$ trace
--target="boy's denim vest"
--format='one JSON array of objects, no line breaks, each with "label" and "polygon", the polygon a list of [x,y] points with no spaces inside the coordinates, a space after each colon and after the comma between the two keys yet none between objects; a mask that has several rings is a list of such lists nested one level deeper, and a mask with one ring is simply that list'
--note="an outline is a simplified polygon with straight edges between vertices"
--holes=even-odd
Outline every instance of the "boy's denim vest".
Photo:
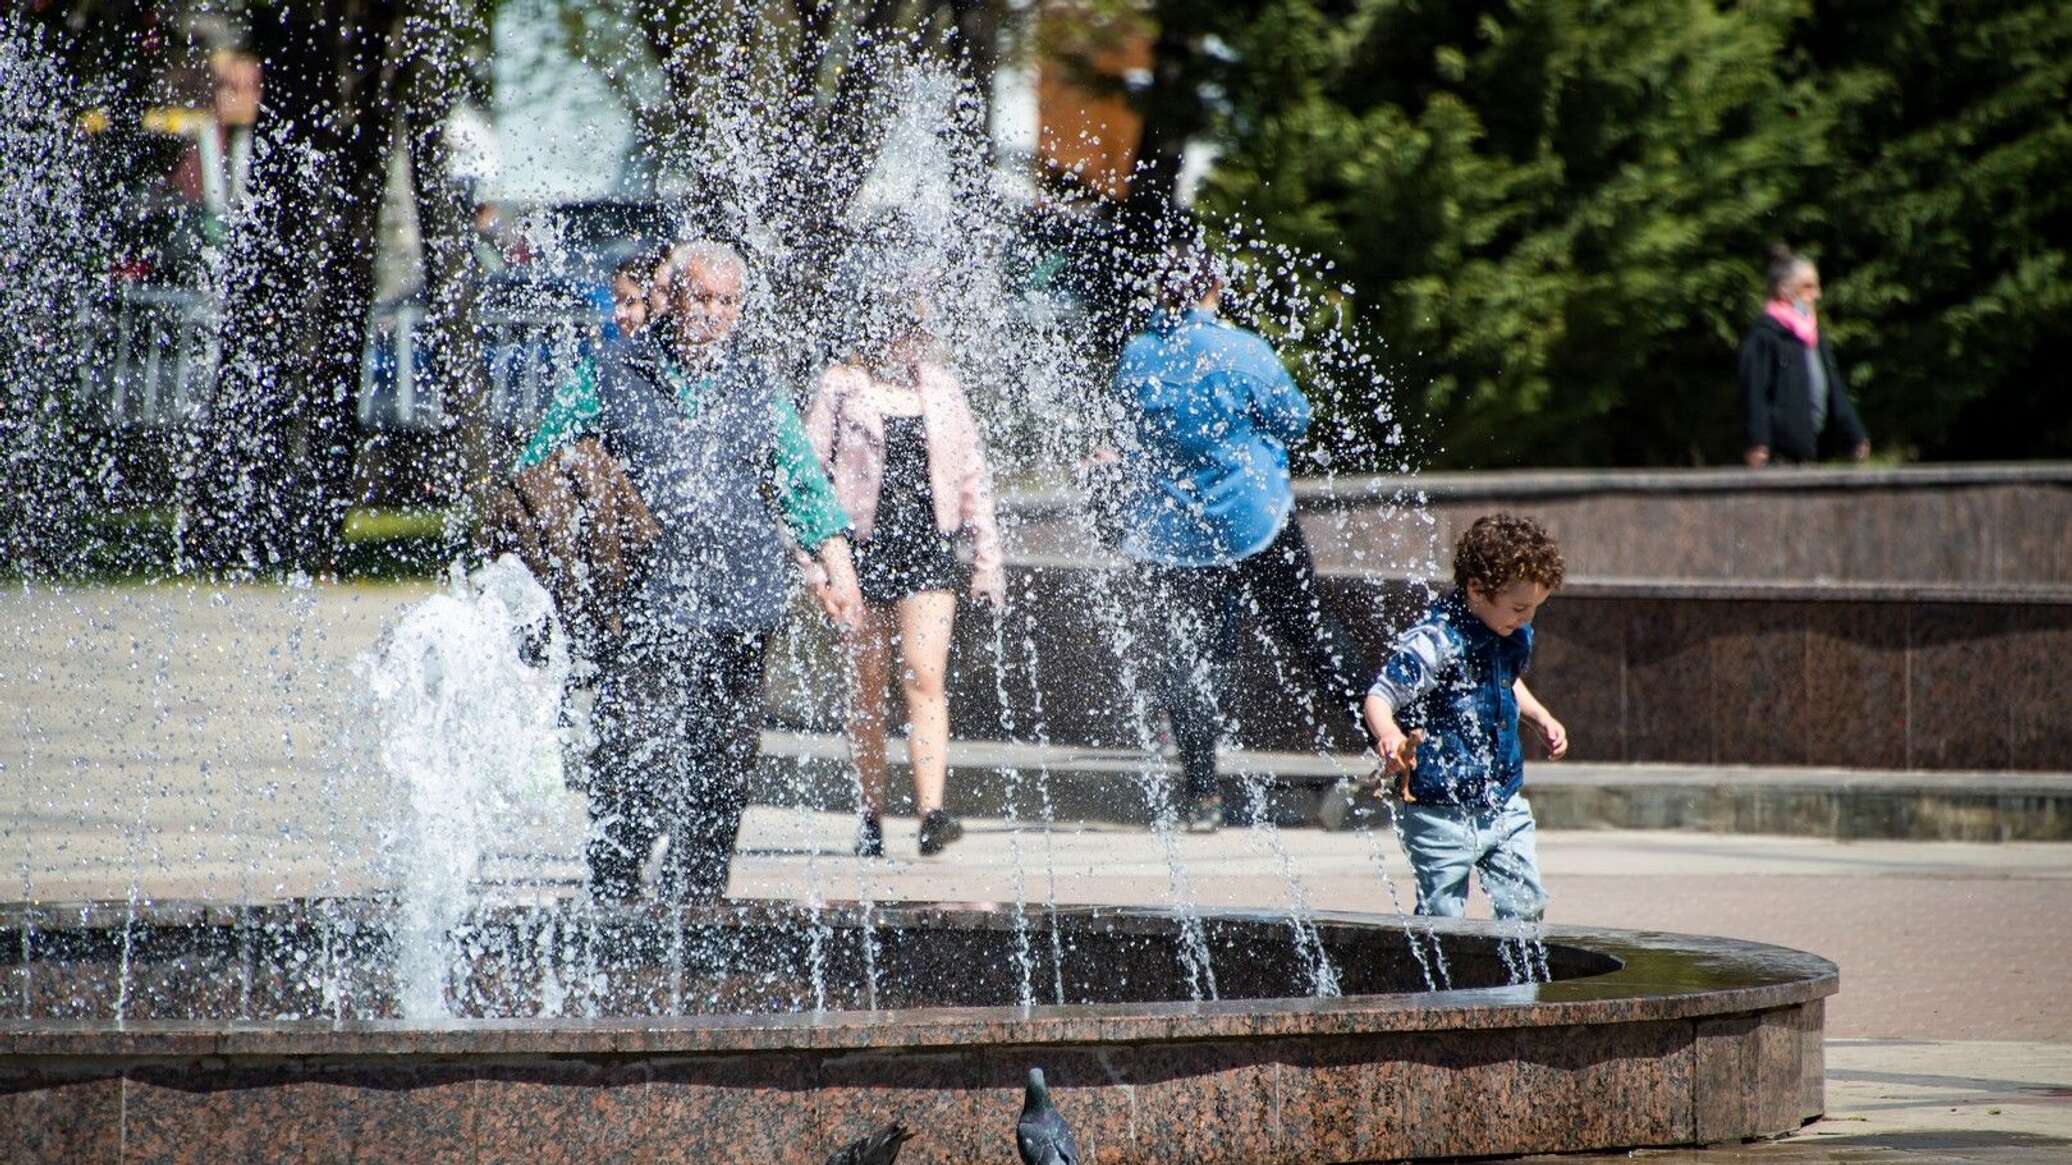
[{"label": "boy's denim vest", "polygon": [[1518,708],[1512,686],[1530,664],[1534,631],[1528,624],[1507,637],[1498,635],[1466,608],[1463,596],[1457,590],[1435,604],[1422,621],[1399,636],[1372,689],[1389,701],[1400,728],[1425,732],[1411,780],[1411,795],[1420,803],[1496,809],[1520,789],[1523,779],[1523,753],[1518,732]]}]

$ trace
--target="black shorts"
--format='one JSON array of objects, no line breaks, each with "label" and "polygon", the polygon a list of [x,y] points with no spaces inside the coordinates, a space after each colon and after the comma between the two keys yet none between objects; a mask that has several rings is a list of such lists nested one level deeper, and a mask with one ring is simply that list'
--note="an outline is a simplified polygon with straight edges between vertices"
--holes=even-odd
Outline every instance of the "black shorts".
[{"label": "black shorts", "polygon": [[955,554],[953,539],[934,528],[932,518],[924,530],[878,528],[871,540],[858,544],[855,553],[858,581],[865,601],[875,605],[891,605],[912,594],[943,590],[955,591],[961,582],[962,568]]}]

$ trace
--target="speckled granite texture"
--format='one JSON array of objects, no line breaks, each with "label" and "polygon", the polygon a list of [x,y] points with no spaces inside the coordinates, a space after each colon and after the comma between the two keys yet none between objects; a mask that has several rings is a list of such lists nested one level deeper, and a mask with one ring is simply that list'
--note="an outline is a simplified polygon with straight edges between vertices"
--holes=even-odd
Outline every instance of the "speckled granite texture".
[{"label": "speckled granite texture", "polygon": [[[2028,679],[2072,648],[2072,587],[2024,590],[1741,585],[1581,580],[1567,584],[1539,615],[1533,684],[1553,694],[1575,741],[1573,760],[1602,762],[1854,766],[1935,770],[2072,771],[2072,726],[2053,713],[2048,689]],[[969,740],[1013,739],[1029,725],[1010,714],[1041,697],[1047,742],[1096,747],[1133,748],[1139,733],[1107,633],[1084,615],[1091,595],[1123,596],[1133,584],[1128,572],[1079,562],[1009,565],[1009,576],[1029,638],[1005,644],[1006,675],[997,682],[991,667],[965,669],[952,678],[953,736]],[[1353,727],[1313,706],[1302,683],[1293,700],[1258,636],[1245,635],[1227,698],[1239,740],[1250,748],[1307,751],[1320,731],[1334,748],[1358,751]],[[1378,653],[1429,604],[1426,590],[1398,579],[1345,572],[1322,579],[1323,602],[1372,655]],[[958,622],[957,658],[992,660],[991,624],[976,616]],[[1907,707],[1940,709],[1936,717],[1905,716]],[[833,730],[807,718],[798,726]]]},{"label": "speckled granite texture", "polygon": [[818,1164],[833,1147],[895,1117],[922,1131],[902,1161],[975,1162],[1003,1160],[1028,1065],[1043,1066],[1090,1162],[1320,1163],[1715,1142],[1788,1131],[1818,1112],[1819,1055],[1804,1056],[1800,1038],[1817,1003],[1720,1020],[1145,1044],[973,1046],[967,1049],[703,1055],[287,1057],[255,1066],[215,1058],[11,1060],[0,1076],[0,1135],[21,1161],[507,1161],[686,1160]]},{"label": "speckled granite texture", "polygon": [[[2072,771],[2072,726],[2056,712],[2049,686],[2030,682],[2072,644],[2072,464],[2039,465],[1451,474],[1299,482],[1298,510],[1323,577],[1324,602],[1355,636],[1377,651],[1427,602],[1415,578],[1448,583],[1453,540],[1475,517],[1499,508],[1538,517],[1564,545],[1571,581],[1544,611],[1533,682],[1563,714],[1578,760],[1629,763],[1833,765],[1938,770]],[[1133,748],[1139,731],[1120,683],[1112,634],[1085,612],[1122,609],[1135,589],[1134,575],[1090,537],[1068,494],[1031,492],[1002,501],[1015,617],[1042,666],[1025,668],[1021,634],[1007,637],[1004,681],[989,666],[952,672],[953,733],[962,740],[1001,740],[1028,733],[1039,684],[1048,742]],[[1248,747],[1307,750],[1320,729],[1335,747],[1358,747],[1352,726],[1304,701],[1292,709],[1273,663],[1248,634],[1229,708]],[[958,619],[958,659],[992,659],[990,618]],[[790,726],[837,729],[811,702],[779,693],[780,717]]]},{"label": "speckled granite texture", "polygon": [[[1682,469],[1425,472],[1410,476],[1297,480],[1297,508],[1312,528],[1312,544],[1327,570],[1360,552],[1362,569],[1375,575],[1412,574],[1450,560],[1452,542],[1477,516],[1499,510],[1534,515],[1562,538],[1574,572],[1600,578],[2061,587],[2072,575],[2072,542],[2062,535],[2072,524],[2072,462],[1974,465]],[[1078,499],[1061,491],[1010,491],[1001,498],[1002,524],[1010,530],[1009,552],[1048,558],[1084,557],[1088,538],[1075,516]]]},{"label": "speckled granite texture", "polygon": [[[1837,988],[1834,966],[1809,954],[1725,940],[1556,928],[1547,935],[1556,982],[1308,999],[1241,998],[1206,1003],[1123,1001],[1038,1007],[937,1006],[873,1012],[452,1021],[424,1027],[391,1020],[264,1022],[74,1019],[0,1022],[0,1139],[19,1161],[730,1161],[817,1165],[833,1147],[893,1117],[919,1130],[902,1162],[996,1162],[1007,1158],[1025,1069],[1043,1065],[1089,1162],[1323,1163],[1721,1141],[1789,1130],[1820,1111],[1822,1001]],[[1345,951],[1363,940],[1404,941],[1394,922],[1335,914],[1322,918],[1327,943]],[[1441,923],[1439,933],[1465,975],[1494,933],[1486,923]],[[915,910],[908,943],[925,948],[929,926],[983,930],[994,920],[954,910]],[[1122,929],[1154,933],[1164,917],[1132,911],[1108,920]]]}]

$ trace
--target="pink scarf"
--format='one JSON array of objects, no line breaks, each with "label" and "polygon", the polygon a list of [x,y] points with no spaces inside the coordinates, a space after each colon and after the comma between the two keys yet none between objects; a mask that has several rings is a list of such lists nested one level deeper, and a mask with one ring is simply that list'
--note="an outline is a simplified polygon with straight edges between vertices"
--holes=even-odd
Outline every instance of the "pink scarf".
[{"label": "pink scarf", "polygon": [[1818,328],[1817,317],[1810,315],[1801,315],[1791,303],[1773,299],[1766,303],[1767,314],[1791,331],[1807,348],[1818,346]]}]

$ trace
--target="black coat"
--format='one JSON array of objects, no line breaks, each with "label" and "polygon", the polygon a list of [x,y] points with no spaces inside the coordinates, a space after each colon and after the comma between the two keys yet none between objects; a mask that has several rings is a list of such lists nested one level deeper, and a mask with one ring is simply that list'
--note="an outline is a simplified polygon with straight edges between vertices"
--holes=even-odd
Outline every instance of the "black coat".
[{"label": "black coat", "polygon": [[1823,455],[1850,451],[1868,439],[1825,336],[1819,342],[1818,351],[1826,369],[1830,405],[1822,433],[1812,432],[1811,381],[1802,342],[1782,324],[1765,314],[1758,318],[1742,344],[1738,359],[1746,448],[1765,447],[1779,460],[1812,461]]}]

